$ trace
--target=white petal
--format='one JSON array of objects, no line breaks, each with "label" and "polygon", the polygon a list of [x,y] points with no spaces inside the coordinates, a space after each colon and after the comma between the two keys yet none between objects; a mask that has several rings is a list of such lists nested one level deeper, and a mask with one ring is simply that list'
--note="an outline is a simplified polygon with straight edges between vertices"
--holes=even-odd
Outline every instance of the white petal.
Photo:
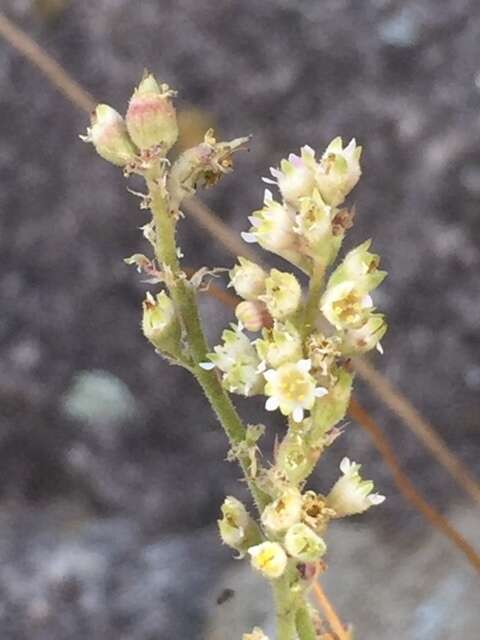
[{"label": "white petal", "polygon": [[264,194],[264,201],[265,203],[269,203],[273,200],[273,196],[272,192],[269,189],[265,189]]},{"label": "white petal", "polygon": [[263,361],[261,361],[256,370],[256,373],[263,373],[266,369],[266,363],[263,359]]},{"label": "white petal", "polygon": [[277,376],[277,372],[273,369],[270,369],[266,371],[265,370],[263,375],[268,382],[273,382],[276,380]]},{"label": "white petal", "polygon": [[345,476],[349,471],[352,463],[348,457],[344,457],[341,462],[340,465],[340,469]]},{"label": "white petal", "polygon": [[199,362],[199,367],[207,371],[213,370],[214,369],[216,365],[214,363],[210,362],[201,362],[200,364]]},{"label": "white petal", "polygon": [[316,398],[320,398],[328,394],[328,390],[326,388],[322,387],[317,387],[314,392],[314,394]]},{"label": "white petal", "polygon": [[274,411],[278,409],[279,403],[278,399],[275,397],[269,397],[266,402],[265,407],[266,411]]},{"label": "white petal", "polygon": [[303,408],[298,406],[293,410],[292,417],[295,422],[300,422],[303,420],[304,412]]},{"label": "white petal", "polygon": [[301,359],[303,360],[299,360],[297,364],[297,368],[302,372],[306,373],[310,371],[311,367],[311,360],[309,359]]},{"label": "white petal", "polygon": [[263,177],[262,176],[262,181],[267,184],[275,185],[277,184],[276,181],[273,180],[269,178]]},{"label": "white petal", "polygon": [[257,239],[255,235],[251,233],[243,232],[241,234],[242,239],[246,242],[249,243],[256,243],[257,241]]},{"label": "white petal", "polygon": [[367,295],[364,296],[361,302],[363,308],[369,308],[373,307],[373,301],[371,296],[367,294]]},{"label": "white petal", "polygon": [[368,498],[369,502],[373,505],[377,505],[383,503],[386,499],[384,495],[378,494],[371,494]]},{"label": "white petal", "polygon": [[382,355],[384,354],[384,350],[383,347],[379,341],[376,346],[377,351]]}]

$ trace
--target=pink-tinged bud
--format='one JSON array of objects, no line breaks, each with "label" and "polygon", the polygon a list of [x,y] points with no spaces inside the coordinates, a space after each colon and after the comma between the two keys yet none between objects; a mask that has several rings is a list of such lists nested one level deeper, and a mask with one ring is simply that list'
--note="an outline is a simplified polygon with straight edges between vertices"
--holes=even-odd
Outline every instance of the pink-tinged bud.
[{"label": "pink-tinged bud", "polygon": [[238,304],[235,310],[235,315],[239,321],[247,331],[255,332],[259,331],[263,328],[267,328],[273,326],[273,320],[264,302],[251,300],[249,301],[244,301]]},{"label": "pink-tinged bud", "polygon": [[99,104],[91,116],[91,127],[87,128],[87,136],[80,136],[83,141],[93,143],[98,154],[106,160],[118,166],[124,166],[133,161],[136,155],[136,149],[129,136],[122,116],[113,108],[105,104]]},{"label": "pink-tinged bud", "polygon": [[126,117],[126,125],[131,138],[140,149],[147,150],[160,145],[165,153],[175,144],[178,136],[178,129],[175,109],[169,98],[174,94],[166,84],[159,85],[153,76],[150,74],[145,76],[135,91],[130,101]]}]

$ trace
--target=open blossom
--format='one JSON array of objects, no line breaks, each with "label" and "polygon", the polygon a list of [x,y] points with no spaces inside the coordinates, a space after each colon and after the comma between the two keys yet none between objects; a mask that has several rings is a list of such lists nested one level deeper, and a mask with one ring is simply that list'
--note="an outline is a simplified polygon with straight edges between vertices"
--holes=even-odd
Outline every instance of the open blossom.
[{"label": "open blossom", "polygon": [[340,469],[343,475],[337,481],[327,497],[327,503],[335,512],[337,517],[340,517],[362,513],[372,506],[380,504],[385,500],[384,496],[377,493],[372,493],[374,486],[373,481],[362,480],[360,473],[361,465],[351,461],[346,457],[340,462]]},{"label": "open blossom", "polygon": [[316,386],[316,381],[309,372],[311,368],[311,361],[303,359],[295,363],[287,363],[282,365],[277,369],[267,370],[264,374],[267,383],[265,387],[265,394],[269,396],[265,406],[268,411],[273,411],[279,408],[283,415],[292,415],[294,422],[302,422],[305,410],[311,410],[314,405],[316,398],[322,397],[328,393],[325,388]]},{"label": "open blossom", "polygon": [[373,307],[373,302],[370,296],[362,290],[358,289],[353,281],[345,281],[335,286],[328,286],[321,300],[321,311],[329,322],[338,329],[355,329],[361,327],[367,320]]},{"label": "open blossom", "polygon": [[290,154],[287,160],[281,160],[280,169],[271,168],[270,172],[277,181],[264,178],[264,182],[278,184],[279,189],[285,201],[294,206],[298,206],[300,199],[306,196],[310,196],[315,185],[315,172],[317,167],[316,163],[314,150],[307,146],[301,148],[301,155]]},{"label": "open blossom", "polygon": [[297,488],[290,487],[283,492],[276,500],[266,506],[262,513],[261,518],[262,522],[266,528],[273,532],[280,532],[284,531],[294,524],[300,521],[302,509],[302,497],[300,492]]},{"label": "open blossom", "polygon": [[359,162],[362,148],[356,145],[354,138],[344,149],[342,139],[337,136],[328,146],[320,161],[316,176],[316,184],[325,202],[331,206],[336,207],[343,203],[346,197],[357,183],[361,175],[361,171]]},{"label": "open blossom", "polygon": [[269,276],[265,282],[266,293],[259,297],[266,305],[269,312],[274,319],[281,320],[286,318],[296,312],[301,302],[301,288],[299,282],[293,274],[282,272],[276,269],[272,269]]},{"label": "open blossom", "polygon": [[247,396],[254,395],[262,391],[264,382],[262,376],[258,371],[260,361],[253,345],[239,327],[232,325],[231,329],[225,330],[222,335],[223,345],[214,347],[214,352],[207,354],[210,362],[201,364],[202,368],[207,370],[216,366],[223,372],[222,383],[229,391]]},{"label": "open blossom", "polygon": [[281,365],[287,362],[296,362],[301,359],[303,354],[301,335],[291,322],[287,322],[283,323],[276,321],[272,329],[265,329],[262,333],[262,338],[255,341],[255,346],[260,359],[264,363],[270,367],[277,368]]},{"label": "open blossom", "polygon": [[271,192],[266,188],[264,199],[264,206],[261,210],[256,211],[249,217],[252,227],[248,233],[242,233],[242,238],[247,242],[253,243],[257,242],[265,249],[277,253],[293,249],[297,241],[297,237],[293,229],[295,221],[295,213],[288,205],[284,205],[274,200]]},{"label": "open blossom", "polygon": [[279,578],[284,572],[286,568],[288,559],[283,547],[278,543],[268,541],[252,547],[248,549],[251,559],[252,566],[266,577],[272,579]]}]

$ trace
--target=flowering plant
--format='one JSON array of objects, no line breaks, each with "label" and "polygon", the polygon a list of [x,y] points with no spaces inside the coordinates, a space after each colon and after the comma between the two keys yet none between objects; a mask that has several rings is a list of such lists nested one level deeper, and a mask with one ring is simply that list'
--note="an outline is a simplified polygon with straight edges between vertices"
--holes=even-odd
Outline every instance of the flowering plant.
[{"label": "flowering plant", "polygon": [[[147,187],[140,206],[151,211],[151,219],[142,229],[153,248],[153,258],[136,253],[125,261],[148,274],[150,283],[163,286],[159,293],[147,293],[143,306],[142,332],[161,356],[189,370],[200,383],[230,441],[230,456],[239,462],[258,511],[257,520],[237,498],[226,497],[218,523],[221,540],[241,555],[249,558],[253,568],[271,582],[275,598],[278,640],[312,640],[323,637],[321,620],[308,601],[308,594],[328,550],[323,537],[332,519],[362,513],[385,498],[373,492],[373,482],[362,480],[359,465],[345,457],[339,466],[343,474],[326,496],[304,487],[319,458],[341,432],[337,426],[347,412],[353,381],[350,357],[378,348],[387,328],[384,316],[376,311],[371,295],[387,274],[379,269],[379,257],[371,252],[369,240],[349,252],[336,268],[332,269],[348,229],[353,225],[354,212],[344,201],[359,180],[361,148],[353,140],[345,147],[340,137],[332,141],[319,159],[307,145],[272,170],[265,182],[278,188],[280,197],[277,201],[267,188],[262,207],[249,218],[252,227],[242,237],[281,257],[309,278],[305,295],[297,274],[276,269],[268,270],[242,257],[229,273],[231,286],[241,299],[235,310],[237,322],[223,332],[222,343],[210,350],[205,339],[195,299],[203,273],[188,278],[181,266],[175,235],[183,201],[202,187],[211,186],[232,170],[232,154],[248,145],[248,137],[218,143],[210,129],[202,143],[182,153],[172,164],[167,156],[178,136],[172,90],[147,73],[131,97],[125,119],[108,105],[98,105],[84,140],[92,142],[101,157],[144,179]],[[243,426],[228,393],[265,396],[265,410],[279,411],[287,420],[286,434],[276,447],[270,464],[257,456],[264,425]],[[262,630],[255,628],[243,640],[268,640]]]}]

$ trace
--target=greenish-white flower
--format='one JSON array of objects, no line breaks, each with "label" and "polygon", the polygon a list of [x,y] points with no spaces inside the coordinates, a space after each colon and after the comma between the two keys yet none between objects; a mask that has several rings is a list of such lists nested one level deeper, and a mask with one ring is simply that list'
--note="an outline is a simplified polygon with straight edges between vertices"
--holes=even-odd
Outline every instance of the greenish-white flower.
[{"label": "greenish-white flower", "polygon": [[272,329],[264,329],[262,333],[262,338],[255,341],[255,345],[259,357],[261,361],[270,367],[277,368],[287,362],[296,362],[302,358],[303,353],[301,336],[299,332],[290,321],[283,323],[276,321]]},{"label": "greenish-white flower", "polygon": [[316,185],[326,203],[332,207],[336,207],[343,203],[346,197],[358,182],[361,174],[360,162],[361,151],[361,147],[357,146],[353,138],[345,148],[343,148],[342,138],[336,137],[328,146],[320,161],[316,175]]},{"label": "greenish-white flower", "polygon": [[173,302],[163,290],[155,298],[151,293],[147,292],[143,305],[142,329],[145,336],[159,351],[164,351],[175,354],[179,349],[181,331]]},{"label": "greenish-white flower", "polygon": [[309,372],[311,368],[311,360],[303,359],[295,363],[287,363],[282,365],[277,369],[271,369],[264,372],[264,376],[267,381],[264,392],[268,397],[265,407],[269,412],[279,409],[284,416],[292,415],[294,422],[302,422],[305,410],[311,410],[317,398],[324,396],[328,393],[327,389],[316,386],[316,381]]},{"label": "greenish-white flower", "polygon": [[272,579],[277,579],[283,574],[287,566],[288,559],[283,547],[278,543],[268,541],[249,548],[248,551],[251,557],[251,563],[252,567],[261,573],[267,578]]},{"label": "greenish-white flower", "polygon": [[285,531],[291,526],[300,520],[302,508],[302,497],[300,491],[293,487],[289,487],[276,499],[271,503],[266,506],[262,513],[261,518],[263,525],[272,532],[279,533]]},{"label": "greenish-white flower", "polygon": [[357,329],[349,329],[342,333],[342,350],[344,354],[349,355],[357,353],[365,353],[375,348],[382,353],[381,341],[387,330],[387,324],[384,315],[372,313],[361,327]]},{"label": "greenish-white flower", "polygon": [[238,257],[239,264],[234,267],[229,273],[230,279],[229,287],[233,287],[236,293],[242,298],[246,300],[256,300],[265,290],[265,280],[267,276],[266,272],[257,264],[243,257]]},{"label": "greenish-white flower", "polygon": [[367,240],[348,253],[340,265],[334,271],[330,277],[328,283],[329,288],[334,287],[346,281],[354,282],[357,289],[366,293],[370,292],[379,286],[386,276],[387,273],[378,269],[380,262],[380,257],[368,251],[372,240]]},{"label": "greenish-white flower", "polygon": [[249,537],[254,526],[253,520],[242,503],[237,499],[231,496],[227,496],[224,501],[221,508],[222,518],[217,521],[221,538],[224,543],[237,550],[242,550]]},{"label": "greenish-white flower", "polygon": [[290,527],[286,533],[284,541],[285,547],[289,555],[302,562],[317,562],[326,552],[327,547],[323,539],[309,527],[303,523],[297,523]]},{"label": "greenish-white flower", "polygon": [[242,233],[242,237],[246,242],[253,243],[257,242],[265,249],[277,253],[296,249],[297,237],[294,231],[295,217],[295,212],[287,205],[282,204],[273,200],[272,193],[266,188],[264,199],[264,206],[261,210],[256,211],[249,217],[252,227],[248,233]]},{"label": "greenish-white flower", "polygon": [[124,121],[121,115],[113,108],[105,104],[98,104],[91,117],[91,125],[87,130],[87,134],[79,137],[86,142],[91,142],[100,156],[106,160],[118,166],[125,166],[134,160],[137,153],[137,149],[130,138]]},{"label": "greenish-white flower", "polygon": [[351,461],[346,457],[340,462],[340,469],[343,475],[339,478],[330,492],[327,497],[327,503],[336,512],[336,517],[340,517],[358,514],[362,513],[372,506],[380,504],[385,500],[385,496],[373,492],[374,486],[373,481],[363,480],[360,475],[361,465]]},{"label": "greenish-white flower", "polygon": [[247,396],[255,395],[262,392],[264,385],[263,377],[258,370],[260,361],[253,345],[239,327],[231,324],[231,329],[226,330],[222,333],[223,345],[216,346],[213,353],[206,354],[210,362],[201,363],[202,368],[207,370],[216,366],[223,372],[222,381],[223,385],[231,392]]},{"label": "greenish-white flower", "polygon": [[320,301],[320,307],[322,312],[328,321],[339,330],[346,329],[356,329],[361,327],[368,319],[373,307],[373,302],[369,294],[357,287],[355,281],[345,281],[333,286],[328,286]]},{"label": "greenish-white flower", "polygon": [[272,269],[268,277],[265,281],[265,286],[266,292],[260,298],[266,305],[269,312],[274,319],[279,320],[285,319],[292,315],[298,310],[301,300],[301,288],[299,282],[293,274],[280,271],[276,269]]},{"label": "greenish-white flower", "polygon": [[275,180],[264,178],[264,181],[271,184],[277,184],[285,202],[298,207],[301,198],[311,195],[315,185],[315,172],[317,168],[314,150],[307,146],[301,148],[301,156],[291,153],[287,160],[281,160],[280,169],[271,168],[270,171]]}]

